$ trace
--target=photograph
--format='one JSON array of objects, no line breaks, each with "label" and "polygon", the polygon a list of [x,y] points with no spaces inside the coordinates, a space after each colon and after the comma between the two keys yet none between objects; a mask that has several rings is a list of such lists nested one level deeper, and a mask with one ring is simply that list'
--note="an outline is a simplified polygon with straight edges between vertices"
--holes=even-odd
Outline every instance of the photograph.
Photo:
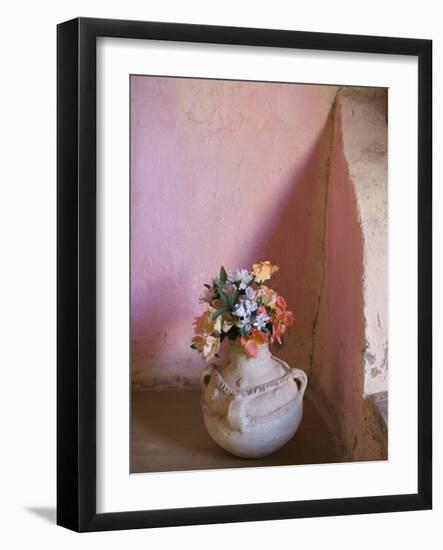
[{"label": "photograph", "polygon": [[130,363],[130,473],[293,466],[388,460],[389,335],[388,330],[388,88],[129,74],[130,159]]},{"label": "photograph", "polygon": [[333,550],[435,549],[442,538],[443,490],[439,468],[443,461],[443,369],[443,294],[437,286],[443,278],[443,215],[443,155],[443,44],[440,5],[430,0],[405,6],[375,0],[364,10],[350,0],[258,3],[165,0],[161,2],[82,0],[59,2],[5,2],[2,33],[4,85],[0,87],[4,152],[0,165],[2,186],[2,346],[1,548],[20,550],[42,545],[47,550],[146,548],[169,550],[273,550],[277,545]]}]

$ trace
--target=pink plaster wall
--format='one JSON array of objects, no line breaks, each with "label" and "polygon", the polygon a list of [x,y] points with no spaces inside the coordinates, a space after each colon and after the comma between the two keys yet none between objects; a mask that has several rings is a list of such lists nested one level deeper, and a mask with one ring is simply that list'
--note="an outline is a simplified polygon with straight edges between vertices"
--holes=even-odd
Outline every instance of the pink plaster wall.
[{"label": "pink plaster wall", "polygon": [[363,235],[359,220],[355,193],[343,148],[342,117],[338,98],[334,126],[333,143],[331,152],[325,226],[323,269],[318,315],[316,326],[311,377],[311,386],[317,394],[317,403],[323,411],[327,411],[347,460],[378,460],[387,458],[386,440],[380,429],[371,401],[363,399],[364,380],[365,324],[362,280],[364,276],[363,261]]},{"label": "pink plaster wall", "polygon": [[198,300],[203,284],[216,274],[221,264],[228,268],[247,266],[256,261],[268,259],[281,265],[273,286],[285,295],[296,316],[296,323],[280,356],[306,368],[311,358],[314,319],[318,302],[326,186],[331,137],[330,111],[337,89],[333,87],[201,80],[133,76],[131,80],[131,360],[133,385],[140,387],[165,387],[195,385],[205,363],[189,348],[192,332],[192,320],[203,310]]}]

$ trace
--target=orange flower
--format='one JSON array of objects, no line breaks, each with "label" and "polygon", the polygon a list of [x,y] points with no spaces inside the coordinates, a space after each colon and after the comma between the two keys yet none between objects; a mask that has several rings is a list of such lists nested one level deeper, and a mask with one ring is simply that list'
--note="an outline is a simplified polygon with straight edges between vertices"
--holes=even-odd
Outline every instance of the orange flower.
[{"label": "orange flower", "polygon": [[277,314],[284,313],[286,310],[287,305],[285,299],[281,296],[279,295],[276,300],[276,307],[275,307]]},{"label": "orange flower", "polygon": [[220,333],[221,327],[221,319],[213,320],[212,315],[215,310],[210,308],[207,310],[194,320],[194,332],[197,336],[198,334],[203,335],[213,334],[215,331]]},{"label": "orange flower", "polygon": [[217,353],[219,349],[220,345],[220,339],[216,337],[209,335],[197,335],[192,338],[192,342],[196,349],[201,352],[206,360],[212,359]]},{"label": "orange flower", "polygon": [[282,337],[286,330],[286,328],[290,326],[294,321],[294,314],[290,311],[286,311],[279,313],[274,317],[273,322],[271,342],[274,342],[276,339],[282,345]]},{"label": "orange flower", "polygon": [[279,270],[278,266],[270,264],[270,261],[264,261],[253,265],[253,274],[257,283],[260,283],[270,279],[273,273]]},{"label": "orange flower", "polygon": [[268,338],[266,333],[257,330],[253,330],[249,336],[244,336],[240,337],[240,343],[243,347],[248,357],[256,357],[258,350],[258,346],[264,344],[268,342]]},{"label": "orange flower", "polygon": [[276,303],[277,293],[270,288],[264,285],[261,285],[257,293],[257,297],[261,297],[263,305],[272,309],[275,309]]}]

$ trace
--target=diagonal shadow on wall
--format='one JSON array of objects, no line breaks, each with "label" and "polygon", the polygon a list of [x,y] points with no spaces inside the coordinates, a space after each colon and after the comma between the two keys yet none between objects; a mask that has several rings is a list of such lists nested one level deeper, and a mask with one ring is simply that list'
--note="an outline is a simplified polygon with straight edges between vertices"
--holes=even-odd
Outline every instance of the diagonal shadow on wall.
[{"label": "diagonal shadow on wall", "polygon": [[323,262],[329,167],[333,127],[334,108],[332,108],[322,130],[301,167],[289,178],[287,194],[283,198],[279,212],[273,215],[273,219],[277,221],[269,228],[263,240],[261,249],[254,251],[255,258],[266,259],[278,265],[280,269],[273,279],[272,284],[276,291],[284,296],[288,304],[288,308],[294,311],[295,322],[278,354],[293,366],[297,366],[305,370],[310,374],[314,327],[318,311],[324,266]]}]

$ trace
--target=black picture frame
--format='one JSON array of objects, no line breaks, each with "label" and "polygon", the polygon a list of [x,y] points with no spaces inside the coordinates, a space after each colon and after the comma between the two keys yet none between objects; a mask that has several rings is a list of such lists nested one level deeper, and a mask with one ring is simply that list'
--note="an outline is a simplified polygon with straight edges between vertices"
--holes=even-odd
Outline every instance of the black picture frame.
[{"label": "black picture frame", "polygon": [[[57,30],[57,193],[57,272],[57,524],[79,532],[294,518],[431,509],[432,505],[432,205],[432,46],[431,40],[334,34],[151,22],[79,18],[59,24]],[[289,48],[415,56],[418,60],[418,390],[418,489],[416,494],[236,505],[110,513],[96,513],[96,251],[96,41],[97,37],[108,37]]]}]

